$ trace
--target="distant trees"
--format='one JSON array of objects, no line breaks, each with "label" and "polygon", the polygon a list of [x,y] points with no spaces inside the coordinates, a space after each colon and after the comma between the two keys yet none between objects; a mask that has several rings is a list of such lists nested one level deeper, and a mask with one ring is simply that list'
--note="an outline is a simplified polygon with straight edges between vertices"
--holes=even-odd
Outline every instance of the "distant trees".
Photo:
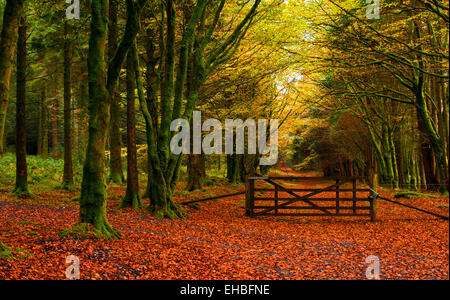
[{"label": "distant trees", "polygon": [[[370,147],[356,150],[362,152],[363,161],[359,163],[362,174],[380,174],[380,182],[395,187],[439,189],[441,193],[446,194],[448,189],[448,107],[449,103],[448,90],[448,29],[441,15],[442,9],[448,6],[448,1],[439,3],[424,1],[413,1],[409,3],[398,1],[391,2],[389,7],[384,7],[380,20],[367,20],[364,16],[364,8],[351,1],[338,2],[331,0],[320,5],[326,13],[316,17],[316,34],[310,44],[320,50],[311,57],[311,68],[322,68],[321,75],[315,79],[323,94],[320,104],[327,107],[325,114],[337,116],[337,120],[347,118],[351,115],[359,120],[353,126],[365,126],[365,135],[371,143]],[[345,130],[336,122],[335,127]],[[348,136],[342,138],[348,140]]]}]

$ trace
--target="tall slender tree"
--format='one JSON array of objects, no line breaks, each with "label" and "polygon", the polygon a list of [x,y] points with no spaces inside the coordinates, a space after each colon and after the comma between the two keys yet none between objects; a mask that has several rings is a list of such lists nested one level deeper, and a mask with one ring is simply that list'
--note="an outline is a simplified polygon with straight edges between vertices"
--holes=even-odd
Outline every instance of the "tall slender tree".
[{"label": "tall slender tree", "polygon": [[[122,159],[121,155],[122,141],[120,127],[121,122],[120,121],[121,117],[120,110],[120,96],[115,96],[111,102],[110,112],[111,120],[109,145],[110,143],[110,171],[109,180],[114,183],[118,184],[122,184],[124,177],[122,166]],[[118,39],[117,41],[118,29],[118,0],[109,0],[108,47],[108,58],[111,60],[114,56],[117,47]]]},{"label": "tall slender tree", "polygon": [[72,107],[71,77],[72,61],[71,30],[70,25],[67,20],[64,25],[64,96],[64,170],[62,188],[69,190],[73,189],[74,180],[73,179],[73,156],[72,147],[73,145],[72,140],[73,136],[72,131]]},{"label": "tall slender tree", "polygon": [[139,191],[139,180],[137,164],[136,134],[136,114],[135,103],[136,75],[131,55],[132,50],[128,52],[127,65],[126,83],[127,95],[127,187],[126,194],[122,202],[121,207],[131,207],[136,209],[142,206],[142,203]]},{"label": "tall slender tree", "polygon": [[17,51],[17,82],[16,89],[17,87],[16,116],[16,183],[14,192],[21,197],[29,197],[30,193],[28,187],[28,180],[26,142],[26,82],[27,52],[26,48],[27,30],[27,26],[25,17],[21,17],[21,20],[18,32]]}]

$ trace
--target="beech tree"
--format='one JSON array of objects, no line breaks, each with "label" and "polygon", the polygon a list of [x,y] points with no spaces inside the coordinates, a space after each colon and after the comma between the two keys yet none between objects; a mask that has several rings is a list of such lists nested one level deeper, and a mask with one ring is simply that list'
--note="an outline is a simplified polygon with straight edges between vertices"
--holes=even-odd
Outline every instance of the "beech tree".
[{"label": "beech tree", "polygon": [[[120,130],[120,98],[117,94],[112,100],[110,110],[111,121],[110,130],[110,171],[109,180],[114,183],[121,184],[124,180],[124,176],[122,166],[122,156],[121,158],[122,140]],[[118,41],[117,37],[119,33],[118,22],[118,0],[110,0],[109,5],[108,39],[108,59],[111,60],[114,56],[117,46]]]},{"label": "beech tree", "polygon": [[[178,180],[179,169],[182,161],[182,155],[175,155],[170,152],[170,140],[174,133],[170,131],[171,122],[176,119],[183,118],[189,122],[198,100],[200,88],[213,70],[230,59],[237,49],[251,24],[261,1],[255,0],[246,14],[229,35],[218,41],[212,39],[220,20],[221,14],[227,1],[222,0],[217,3],[199,0],[184,10],[182,35],[179,49],[177,54],[176,39],[177,17],[175,0],[168,0],[165,4],[165,9],[160,13],[165,14],[164,46],[165,54],[163,58],[164,74],[162,78],[160,108],[157,120],[159,120],[158,127],[154,129],[154,121],[148,108],[148,102],[155,97],[147,94],[148,100],[144,95],[143,84],[139,69],[139,58],[136,50],[134,54],[136,66],[139,96],[142,111],[146,121],[149,152],[149,158],[151,162],[151,171],[149,175],[150,205],[147,209],[158,217],[178,218],[183,217],[183,209],[173,201],[173,191]],[[175,62],[178,53],[178,66]]]},{"label": "beech tree", "polygon": [[80,200],[80,222],[91,224],[106,237],[117,238],[122,235],[109,224],[106,215],[106,195],[107,191],[105,169],[105,152],[106,140],[110,122],[109,114],[111,102],[115,94],[115,90],[122,64],[138,32],[139,24],[138,11],[142,10],[147,1],[139,1],[127,0],[127,22],[123,37],[112,59],[107,64],[106,59],[107,13],[108,0],[91,0],[91,30],[89,43],[88,64],[89,96],[89,138],[84,166]]}]

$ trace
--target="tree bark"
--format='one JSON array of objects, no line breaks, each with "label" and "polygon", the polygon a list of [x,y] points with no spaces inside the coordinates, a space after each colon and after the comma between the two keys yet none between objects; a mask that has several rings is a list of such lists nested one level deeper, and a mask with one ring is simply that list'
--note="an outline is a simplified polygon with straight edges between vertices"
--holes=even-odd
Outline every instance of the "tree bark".
[{"label": "tree bark", "polygon": [[205,156],[202,154],[197,155],[191,154],[187,158],[187,163],[188,181],[187,190],[190,191],[201,189],[206,176]]},{"label": "tree bark", "polygon": [[[122,146],[122,139],[120,129],[120,121],[121,117],[120,106],[120,96],[115,95],[112,100],[110,110],[111,121],[110,130],[110,171],[109,180],[114,183],[118,184],[122,184],[124,180],[121,152]],[[115,52],[117,49],[117,43],[118,27],[117,23],[118,15],[118,4],[117,0],[109,0],[109,23],[108,46],[108,56],[110,60],[114,57]]]},{"label": "tree bark", "polygon": [[109,125],[109,107],[110,103],[109,96],[106,86],[106,74],[105,49],[107,26],[107,19],[106,15],[107,7],[107,0],[92,0],[91,5],[92,14],[91,27],[91,34],[89,44],[88,62],[89,94],[90,103],[89,110],[89,137],[86,157],[84,165],[82,185],[80,200],[80,222],[91,224],[98,230],[110,238],[117,238],[121,236],[109,223],[106,216],[106,195],[105,160],[104,156],[108,129]]},{"label": "tree bark", "polygon": [[136,134],[136,118],[135,99],[136,79],[134,65],[132,60],[131,53],[129,53],[127,59],[127,72],[126,76],[127,96],[127,188],[125,197],[122,202],[121,207],[131,207],[135,210],[143,206],[139,192],[139,180],[137,164]]},{"label": "tree bark", "polygon": [[5,151],[4,146],[6,119],[8,103],[10,83],[10,77],[14,60],[15,51],[17,43],[18,31],[20,19],[23,9],[24,0],[7,0],[3,18],[3,22],[0,45],[0,155],[3,155]]}]

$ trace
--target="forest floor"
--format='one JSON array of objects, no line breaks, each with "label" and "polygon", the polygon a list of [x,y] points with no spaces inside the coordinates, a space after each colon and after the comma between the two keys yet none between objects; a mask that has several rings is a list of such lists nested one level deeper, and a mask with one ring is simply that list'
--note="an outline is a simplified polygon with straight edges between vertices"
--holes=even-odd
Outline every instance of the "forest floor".
[{"label": "forest floor", "polygon": [[[198,209],[189,208],[190,213],[186,220],[155,219],[143,211],[119,210],[120,199],[125,193],[124,188],[115,186],[109,189],[108,217],[111,224],[125,236],[118,240],[103,240],[71,238],[59,238],[58,233],[76,223],[78,215],[78,204],[70,200],[78,193],[55,190],[35,193],[37,199],[16,199],[9,194],[11,187],[1,187],[0,192],[0,240],[13,247],[25,250],[28,255],[18,251],[14,260],[0,259],[0,279],[65,279],[66,256],[75,255],[80,258],[81,279],[304,279],[364,279],[367,267],[366,258],[372,254],[379,257],[382,279],[449,279],[449,222],[386,202],[379,202],[378,222],[370,222],[367,218],[295,217],[265,217],[249,218],[244,216],[244,197],[240,196],[202,203]],[[436,198],[417,198],[401,201],[448,216],[449,197]],[[179,193],[175,200],[183,201],[213,194],[217,195],[229,193],[243,187],[229,186],[216,186],[194,194]],[[289,187],[312,188],[309,184],[295,184],[289,183]],[[393,198],[393,194],[383,189],[381,195]],[[326,185],[320,182],[316,187]]]}]

